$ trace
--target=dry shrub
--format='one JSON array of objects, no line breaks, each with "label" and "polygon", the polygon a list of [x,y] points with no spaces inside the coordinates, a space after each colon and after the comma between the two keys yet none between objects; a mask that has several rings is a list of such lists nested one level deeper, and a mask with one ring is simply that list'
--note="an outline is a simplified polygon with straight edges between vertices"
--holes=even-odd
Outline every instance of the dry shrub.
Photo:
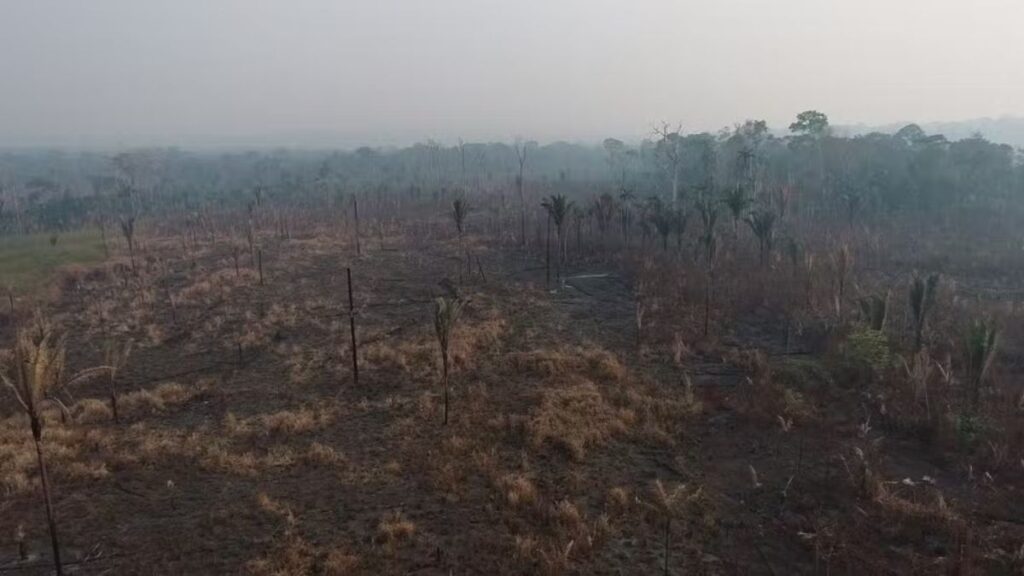
[{"label": "dry shrub", "polygon": [[555,505],[550,515],[553,522],[562,530],[566,532],[577,532],[583,524],[584,520],[579,510],[575,504],[565,498]]},{"label": "dry shrub", "polygon": [[334,549],[328,551],[323,563],[323,572],[324,576],[347,576],[355,573],[359,566],[360,560],[359,556],[350,553],[343,550]]},{"label": "dry shrub", "polygon": [[404,373],[411,373],[411,366],[415,364],[430,364],[429,351],[424,347],[414,352],[422,352],[422,362],[418,362],[414,359],[417,355],[411,351],[407,345],[395,345],[391,343],[376,342],[363,347],[361,351],[362,359],[368,367],[380,370],[391,371],[396,371]]},{"label": "dry shrub", "polygon": [[630,509],[632,502],[629,492],[625,487],[614,487],[609,490],[606,501],[606,509],[610,515],[621,516],[626,514]]},{"label": "dry shrub", "polygon": [[605,350],[591,347],[577,347],[552,351],[540,350],[507,354],[506,359],[511,370],[544,378],[560,377],[568,375],[583,375],[598,382],[620,382],[625,380],[628,374],[626,369],[613,354]]},{"label": "dry shrub", "polygon": [[749,375],[743,405],[744,411],[749,415],[767,422],[776,422],[780,417],[800,423],[815,421],[816,415],[814,407],[797,388],[829,384],[827,371],[821,366],[813,363],[790,361],[777,366],[772,365],[766,355],[759,350],[742,350],[732,352],[728,360]]},{"label": "dry shrub", "polygon": [[933,526],[951,526],[959,522],[960,518],[956,513],[946,502],[941,491],[937,489],[926,487],[922,490],[911,490],[921,493],[918,497],[900,495],[891,485],[883,482],[876,482],[873,487],[874,499],[884,512],[901,521],[912,520],[920,521]]},{"label": "dry shrub", "polygon": [[527,507],[535,505],[538,498],[537,489],[531,480],[521,474],[515,473],[502,476],[498,482],[498,487],[504,495],[506,501],[512,508]]},{"label": "dry shrub", "polygon": [[[94,480],[110,476],[104,452],[112,449],[112,440],[105,431],[63,426],[56,411],[47,411],[44,448],[50,473],[56,478],[62,480]],[[0,420],[0,494],[10,495],[23,494],[38,487],[36,453],[25,417],[19,415]],[[79,411],[77,404],[73,410]]]},{"label": "dry shrub", "polygon": [[344,455],[338,452],[331,447],[315,441],[306,449],[304,457],[306,463],[312,465],[331,466],[340,464],[345,461]]},{"label": "dry shrub", "polygon": [[261,416],[260,420],[263,431],[266,435],[282,434],[286,435],[304,433],[320,428],[330,423],[330,416],[323,412],[303,408],[293,411],[285,410],[273,414]]},{"label": "dry shrub", "polygon": [[332,359],[329,349],[318,347],[304,348],[297,346],[281,349],[281,354],[285,356],[285,362],[289,371],[289,379],[293,384],[302,385],[309,384],[317,378],[325,375],[332,379],[336,379],[342,375],[347,366],[343,367],[338,361]]},{"label": "dry shrub", "polygon": [[213,445],[208,447],[199,459],[199,466],[207,471],[245,476],[256,476],[259,464],[258,458],[252,452],[236,453],[229,452],[225,447],[218,445]]},{"label": "dry shrub", "polygon": [[415,523],[403,517],[400,511],[396,511],[385,516],[378,525],[377,530],[377,542],[383,545],[391,547],[401,542],[409,540],[414,536],[416,529]]},{"label": "dry shrub", "polygon": [[518,560],[529,565],[529,574],[557,575],[571,573],[574,559],[585,557],[593,552],[596,547],[603,545],[612,530],[607,516],[603,515],[593,522],[589,522],[586,517],[575,504],[568,500],[561,500],[547,510],[546,514],[550,532],[541,540],[529,535],[516,535],[514,543],[514,556]]},{"label": "dry shrub", "polygon": [[278,517],[283,520],[289,525],[294,525],[296,522],[296,518],[287,505],[274,499],[264,492],[259,492],[256,498],[257,504],[261,510]]},{"label": "dry shrub", "polygon": [[97,399],[87,398],[77,402],[75,406],[72,410],[76,421],[81,424],[89,424],[112,421],[113,418],[111,409],[108,403],[102,401]]},{"label": "dry shrub", "polygon": [[656,441],[661,444],[670,445],[674,442],[674,436],[696,415],[700,414],[703,407],[701,402],[695,397],[692,384],[687,377],[680,398],[669,397],[665,392],[654,394],[647,394],[635,389],[620,389],[614,397],[615,403],[622,407],[623,414],[630,415],[629,422],[635,421],[637,434],[644,438]]},{"label": "dry shrub", "polygon": [[539,544],[536,539],[530,536],[516,535],[514,541],[514,556],[517,560],[529,562],[535,561],[538,555]]},{"label": "dry shrub", "polygon": [[625,432],[633,421],[632,414],[627,410],[620,410],[609,404],[595,385],[587,380],[577,380],[575,384],[560,388],[549,389],[542,392],[540,405],[533,410],[526,427],[530,440],[536,448],[549,441],[567,450],[571,458],[578,461],[584,459],[587,448],[599,444],[614,435]]},{"label": "dry shrub", "polygon": [[78,290],[89,274],[89,270],[84,266],[77,264],[70,264],[61,267],[58,271],[55,283],[59,290],[59,294]]},{"label": "dry shrub", "polygon": [[296,454],[290,446],[282,445],[275,445],[270,448],[266,455],[259,459],[259,465],[263,468],[279,468],[292,466],[297,460]]},{"label": "dry shrub", "polygon": [[19,415],[7,418],[0,423],[0,494],[10,495],[24,493],[31,489],[33,480],[29,479],[34,475],[35,465],[35,454],[28,428],[27,419]]},{"label": "dry shrub", "polygon": [[283,529],[266,556],[249,562],[246,566],[248,572],[255,575],[280,576],[305,576],[311,574],[319,574],[327,576],[343,576],[357,573],[359,558],[336,547],[328,550],[320,549],[306,541],[299,533],[298,520],[287,505],[261,492],[256,496],[256,503],[261,510],[277,518],[283,525]]},{"label": "dry shrub", "polygon": [[189,388],[177,383],[169,382],[160,384],[151,390],[140,390],[128,393],[119,397],[118,403],[119,411],[125,416],[136,416],[153,414],[162,412],[169,406],[184,404],[198,394],[198,389]]},{"label": "dry shrub", "polygon": [[482,351],[489,350],[498,343],[501,337],[505,332],[507,324],[503,318],[491,318],[486,320],[473,322],[465,322],[456,329],[456,337],[451,341],[450,352],[452,361],[455,366],[465,368],[472,366],[473,361]]},{"label": "dry shrub", "polygon": [[71,462],[61,467],[59,475],[69,479],[80,480],[95,480],[108,477],[110,473],[104,462]]},{"label": "dry shrub", "polygon": [[148,343],[154,346],[158,346],[166,340],[166,334],[163,328],[159,325],[154,323],[155,324],[148,324],[144,327]]},{"label": "dry shrub", "polygon": [[265,436],[301,434],[324,428],[332,422],[334,417],[334,412],[326,408],[315,409],[303,407],[295,410],[284,410],[269,414],[265,414],[246,418],[240,418],[229,412],[225,417],[222,426],[231,436],[247,436],[257,434]]},{"label": "dry shrub", "polygon": [[265,557],[248,562],[246,566],[246,571],[254,576],[305,576],[316,573],[316,549],[297,534],[287,533],[274,543],[271,549]]},{"label": "dry shrub", "polygon": [[15,470],[7,471],[0,471],[0,492],[6,496],[20,494],[28,492],[32,489],[33,485],[32,481],[26,473],[20,470]]}]

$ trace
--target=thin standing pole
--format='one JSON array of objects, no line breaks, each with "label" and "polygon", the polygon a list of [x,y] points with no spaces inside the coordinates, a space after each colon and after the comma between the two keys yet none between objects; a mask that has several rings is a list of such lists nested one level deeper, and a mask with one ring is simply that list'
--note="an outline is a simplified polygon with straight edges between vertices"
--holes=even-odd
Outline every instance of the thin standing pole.
[{"label": "thin standing pole", "polygon": [[357,198],[353,195],[353,205],[355,224],[355,241],[356,247],[357,257],[361,256],[360,238],[359,231],[359,222],[358,203]]},{"label": "thin standing pole", "polygon": [[482,265],[479,256],[477,256],[476,259],[477,267],[482,281],[485,283],[487,282],[486,276],[482,267]]},{"label": "thin standing pole", "polygon": [[263,266],[262,251],[261,247],[257,252],[258,267],[259,279],[259,285],[262,286],[264,285]]},{"label": "thin standing pole", "polygon": [[63,568],[60,553],[60,548],[54,509],[51,497],[51,491],[48,473],[42,450],[41,441],[42,428],[37,416],[33,415],[31,424],[40,473],[41,484],[43,489],[46,513],[50,534],[56,572],[57,576],[63,576]]},{"label": "thin standing pole", "polygon": [[550,282],[550,239],[551,217],[549,212],[547,220],[545,242],[545,258],[546,280],[546,284],[549,288]]},{"label": "thin standing pole", "polygon": [[449,368],[449,357],[447,348],[442,349],[443,375],[444,405],[444,425],[447,425],[449,420],[448,413],[449,415],[449,378],[448,374]]},{"label": "thin standing pole", "polygon": [[346,268],[347,276],[349,311],[351,342],[352,362],[354,382],[358,387],[359,381],[358,356],[357,345],[355,315],[351,268]]}]

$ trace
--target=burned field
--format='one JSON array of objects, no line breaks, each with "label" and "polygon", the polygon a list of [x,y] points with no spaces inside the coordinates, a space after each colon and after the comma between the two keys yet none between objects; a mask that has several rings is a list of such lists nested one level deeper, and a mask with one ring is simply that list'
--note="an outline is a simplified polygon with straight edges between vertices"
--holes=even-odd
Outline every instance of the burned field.
[{"label": "burned field", "polygon": [[[989,253],[992,274],[968,259],[945,262],[940,273],[896,250],[900,228],[834,234],[796,217],[786,224],[805,233],[803,247],[773,250],[762,223],[716,229],[711,205],[696,205],[694,223],[677,237],[661,237],[656,226],[618,229],[596,216],[574,219],[571,200],[557,194],[520,211],[504,209],[504,197],[408,201],[367,194],[355,197],[363,211],[358,233],[353,202],[309,212],[264,204],[243,211],[139,220],[138,231],[105,234],[106,262],[62,269],[43,296],[19,293],[3,317],[7,366],[48,333],[52,350],[65,352],[52,392],[37,409],[64,572],[82,574],[453,574],[1014,573],[1022,567],[1021,450],[1021,313],[1013,254]],[[0,422],[0,573],[52,572],[53,555],[30,416],[10,401]],[[92,366],[101,370],[66,387],[70,374]]]}]

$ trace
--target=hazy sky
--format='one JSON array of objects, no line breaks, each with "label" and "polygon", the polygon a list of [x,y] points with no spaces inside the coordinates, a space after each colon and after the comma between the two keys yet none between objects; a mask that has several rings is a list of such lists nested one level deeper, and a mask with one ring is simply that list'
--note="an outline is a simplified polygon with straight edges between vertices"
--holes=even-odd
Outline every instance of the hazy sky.
[{"label": "hazy sky", "polygon": [[446,141],[513,138],[591,140],[642,135],[660,120],[680,121],[687,130],[713,130],[747,118],[764,118],[774,127],[785,127],[800,109],[817,108],[837,123],[949,120],[983,116],[1024,115],[1024,0],[515,0],[0,0],[0,144],[246,144],[403,143],[432,137]]}]

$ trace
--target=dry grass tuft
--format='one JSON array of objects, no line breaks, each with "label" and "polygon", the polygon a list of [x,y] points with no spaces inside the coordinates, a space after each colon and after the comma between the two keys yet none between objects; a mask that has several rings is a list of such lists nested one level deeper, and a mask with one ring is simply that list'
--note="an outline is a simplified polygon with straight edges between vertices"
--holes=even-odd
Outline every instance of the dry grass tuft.
[{"label": "dry grass tuft", "polygon": [[229,412],[225,417],[222,423],[224,429],[230,436],[249,436],[258,434],[266,437],[278,435],[291,435],[308,433],[326,427],[333,421],[335,413],[331,408],[309,408],[303,407],[295,410],[284,410],[269,414],[264,414],[246,418],[240,418]]},{"label": "dry grass tuft", "polygon": [[199,466],[207,471],[244,476],[256,476],[259,465],[259,460],[252,452],[234,453],[219,445],[212,445],[205,449],[204,453],[199,456]]},{"label": "dry grass tuft", "polygon": [[587,380],[566,387],[546,390],[542,392],[540,405],[532,413],[526,426],[529,439],[536,448],[549,441],[565,449],[574,460],[583,460],[588,448],[601,443],[613,436],[627,431],[633,420],[632,414],[627,410],[620,410],[608,403],[595,385]]},{"label": "dry grass tuft", "polygon": [[309,465],[332,466],[344,463],[345,459],[344,455],[338,452],[331,447],[315,441],[307,448],[304,457],[304,461]]},{"label": "dry grass tuft", "polygon": [[506,501],[512,508],[529,507],[535,505],[538,498],[537,490],[533,482],[523,475],[516,473],[503,475],[498,482],[498,487],[504,495]]},{"label": "dry grass tuft", "polygon": [[929,489],[925,491],[928,495],[923,494],[919,499],[913,499],[903,496],[883,482],[877,482],[874,488],[874,499],[884,512],[903,520],[911,519],[942,526],[949,526],[960,521],[960,518],[953,509],[949,507],[941,492],[936,489]]},{"label": "dry grass tuft", "polygon": [[257,494],[256,501],[260,509],[283,520],[289,525],[295,525],[296,519],[288,506],[274,499],[265,493],[261,492]]},{"label": "dry grass tuft", "polygon": [[73,410],[75,421],[81,424],[92,424],[106,422],[110,422],[113,418],[112,412],[108,403],[97,399],[87,398],[77,402]]},{"label": "dry grass tuft", "polygon": [[608,491],[606,507],[609,514],[616,516],[621,516],[626,514],[630,509],[633,501],[628,490],[623,487],[613,487]]},{"label": "dry grass tuft", "polygon": [[330,423],[330,417],[325,413],[309,409],[304,408],[292,411],[286,410],[260,417],[263,432],[268,435],[281,434],[289,435],[310,432]]},{"label": "dry grass tuft", "polygon": [[580,530],[584,523],[583,516],[575,504],[566,499],[559,501],[554,507],[550,515],[554,523],[564,531],[572,533]]},{"label": "dry grass tuft", "polygon": [[328,551],[323,563],[323,572],[324,576],[347,576],[355,573],[359,566],[361,557],[342,550],[335,549]]},{"label": "dry grass tuft", "polygon": [[160,384],[151,390],[139,390],[122,395],[118,401],[119,411],[125,416],[140,416],[156,414],[164,411],[170,406],[185,404],[202,391],[198,388],[188,388],[180,384],[172,382]]},{"label": "dry grass tuft", "polygon": [[543,378],[562,377],[569,375],[583,375],[597,382],[624,382],[628,376],[628,371],[614,355],[606,350],[590,347],[577,347],[560,350],[538,350],[508,354],[506,358],[510,369]]}]

